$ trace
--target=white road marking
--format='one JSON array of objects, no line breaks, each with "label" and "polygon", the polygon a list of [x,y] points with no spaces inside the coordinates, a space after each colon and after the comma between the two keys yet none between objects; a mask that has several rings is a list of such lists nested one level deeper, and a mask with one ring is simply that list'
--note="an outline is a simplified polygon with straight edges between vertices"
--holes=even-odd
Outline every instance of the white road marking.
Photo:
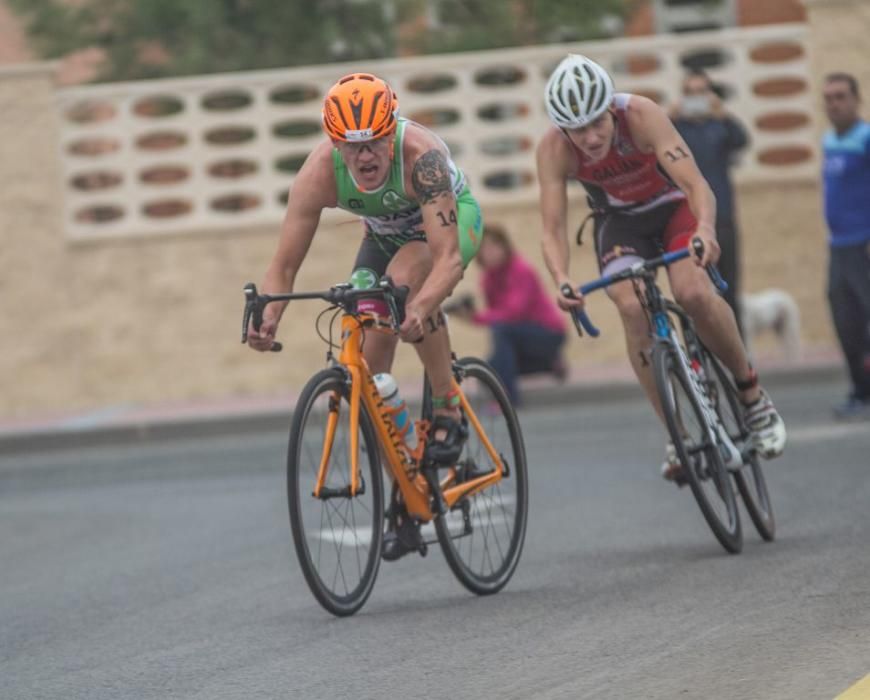
[{"label": "white road marking", "polygon": [[[312,537],[328,542],[338,544],[344,547],[368,547],[371,542],[372,531],[370,526],[358,526],[354,529],[338,527],[334,529],[324,529],[316,533],[312,533]],[[488,525],[502,524],[507,520],[497,507],[485,521],[477,514],[472,519],[472,526],[476,528],[483,526],[484,522]],[[446,515],[449,529],[454,532],[459,531],[463,526],[461,511],[454,511]],[[491,506],[501,505],[507,506],[515,502],[515,496],[510,494],[493,497]],[[421,529],[421,533],[424,539],[434,539],[436,535],[433,523],[425,523]]]},{"label": "white road marking", "polygon": [[860,435],[870,437],[870,422],[858,423],[825,424],[806,426],[790,430],[787,423],[786,428],[788,432],[788,444],[827,440],[831,440]]}]

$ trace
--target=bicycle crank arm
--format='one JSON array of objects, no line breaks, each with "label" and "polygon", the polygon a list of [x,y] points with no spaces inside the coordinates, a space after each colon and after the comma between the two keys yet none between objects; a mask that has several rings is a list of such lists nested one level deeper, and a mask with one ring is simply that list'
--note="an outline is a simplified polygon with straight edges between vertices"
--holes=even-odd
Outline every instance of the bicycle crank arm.
[{"label": "bicycle crank arm", "polygon": [[448,508],[444,499],[438,476],[438,470],[437,466],[427,466],[421,468],[421,472],[429,487],[432,499],[432,514],[438,516],[443,516],[448,512]]},{"label": "bicycle crank arm", "polygon": [[718,450],[724,466],[730,471],[739,471],[744,465],[746,461],[743,451],[737,448],[729,436],[720,422],[717,422],[715,433],[715,445]]}]

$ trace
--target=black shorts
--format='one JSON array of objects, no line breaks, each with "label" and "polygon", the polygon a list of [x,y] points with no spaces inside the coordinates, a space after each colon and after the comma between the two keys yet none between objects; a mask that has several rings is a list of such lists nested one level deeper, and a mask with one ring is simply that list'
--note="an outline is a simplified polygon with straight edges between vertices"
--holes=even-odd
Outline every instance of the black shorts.
[{"label": "black shorts", "polygon": [[651,259],[665,252],[672,252],[686,246],[697,229],[697,222],[686,199],[664,204],[640,213],[612,212],[596,217],[594,234],[595,248],[600,270],[603,274],[612,274],[628,267],[642,259]]},{"label": "black shorts", "polygon": [[350,282],[355,288],[365,289],[373,287],[385,273],[389,263],[401,247],[410,242],[415,241],[427,242],[425,232],[412,230],[404,233],[392,235],[376,234],[370,231],[366,231],[355,261]]}]

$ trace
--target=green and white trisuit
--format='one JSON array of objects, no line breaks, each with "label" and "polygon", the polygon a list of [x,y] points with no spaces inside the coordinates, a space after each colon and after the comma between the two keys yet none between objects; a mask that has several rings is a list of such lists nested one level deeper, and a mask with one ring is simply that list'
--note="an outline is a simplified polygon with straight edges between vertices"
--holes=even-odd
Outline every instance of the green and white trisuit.
[{"label": "green and white trisuit", "polygon": [[[375,285],[386,270],[388,263],[401,247],[411,241],[426,241],[422,212],[418,203],[406,193],[404,184],[403,139],[408,120],[400,118],[397,125],[393,157],[390,164],[389,176],[381,187],[372,191],[362,190],[356,183],[337,149],[333,149],[332,156],[338,196],[338,207],[361,217],[365,224],[365,235],[357,256],[351,281],[356,288],[367,288]],[[464,174],[448,156],[452,188],[457,200],[457,224],[459,243],[463,266],[467,266],[476,254],[482,237],[482,217],[480,207],[468,188]]]}]

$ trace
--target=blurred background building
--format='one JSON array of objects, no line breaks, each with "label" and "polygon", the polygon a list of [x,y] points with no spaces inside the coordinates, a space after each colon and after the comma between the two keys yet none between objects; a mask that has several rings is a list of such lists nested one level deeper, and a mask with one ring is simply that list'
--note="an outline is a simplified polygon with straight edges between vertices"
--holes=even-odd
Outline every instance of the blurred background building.
[{"label": "blurred background building", "polygon": [[[382,32],[365,46],[367,57],[408,56],[439,50],[485,48],[530,43],[583,40],[591,36],[640,36],[733,28],[806,21],[806,11],[801,0],[625,0],[603,2],[590,24],[580,25],[570,22],[535,28],[535,19],[529,9],[532,3],[515,0],[493,4],[497,15],[508,19],[513,31],[501,34],[482,21],[490,18],[486,3],[452,0],[333,0],[322,5],[352,6],[380,19],[389,36]],[[73,7],[81,3],[38,0],[0,0],[0,65],[37,59],[40,51],[26,35],[27,11],[17,15],[12,8],[66,5]],[[65,85],[89,82],[99,77],[100,65],[109,58],[105,50],[92,46],[63,51],[63,41],[54,41],[51,50],[62,54],[57,73],[58,82]],[[321,48],[323,60],[355,59],[347,40],[338,36]],[[139,49],[144,64],[170,65],[166,47],[153,42]],[[64,16],[44,12],[36,35],[51,34]],[[475,19],[480,21],[477,31],[467,29]],[[552,6],[560,3],[543,3],[545,13]]]},{"label": "blurred background building", "polygon": [[800,0],[723,0],[712,2],[708,0],[645,0],[634,7],[625,26],[625,35],[630,36],[642,36],[652,34],[691,32],[806,21],[806,10]]},{"label": "blurred background building", "polygon": [[[318,102],[327,86],[348,69],[378,71],[395,85],[405,115],[430,125],[447,140],[491,220],[508,223],[519,247],[531,260],[540,261],[533,146],[547,124],[539,97],[550,69],[568,51],[586,53],[611,69],[619,89],[648,95],[665,105],[677,97],[684,68],[701,64],[725,88],[728,108],[741,116],[752,132],[753,145],[737,169],[747,291],[775,286],[789,291],[801,304],[805,347],[832,348],[833,338],[822,293],[826,238],[820,210],[817,137],[822,124],[816,89],[827,70],[849,69],[870,86],[866,37],[870,27],[870,5],[860,0],[689,0],[534,2],[501,3],[446,1],[323,1],[300,28],[293,12],[310,11],[310,3],[282,2],[273,18],[245,14],[246,3],[221,3],[239,11],[227,33],[203,30],[199,46],[184,29],[191,16],[150,16],[149,3],[134,3],[143,35],[118,49],[122,17],[95,22],[71,13],[89,4],[0,0],[0,140],[0,230],[3,235],[0,330],[8,340],[0,364],[3,387],[0,415],[4,417],[132,403],[291,393],[323,362],[324,350],[312,327],[318,308],[297,304],[281,331],[293,335],[294,355],[255,356],[238,344],[243,283],[260,278],[274,247],[287,190],[310,148],[321,139]],[[326,216],[297,286],[324,287],[345,277],[359,242],[359,224],[340,211]],[[618,320],[602,299],[595,313],[604,330],[603,340],[571,343],[572,364],[614,361],[624,356]],[[456,327],[456,344],[461,352],[484,352],[483,332]],[[595,276],[591,251],[574,249],[577,281]],[[409,378],[419,371],[415,355],[401,357],[396,373]],[[586,207],[579,186],[572,197],[572,215],[578,223]],[[299,50],[293,66],[274,46],[286,41]],[[195,16],[204,27],[227,17]],[[253,51],[239,26],[258,38]],[[156,3],[179,12],[194,5]],[[245,61],[262,69],[236,71]],[[323,63],[349,57],[349,64]]]}]

